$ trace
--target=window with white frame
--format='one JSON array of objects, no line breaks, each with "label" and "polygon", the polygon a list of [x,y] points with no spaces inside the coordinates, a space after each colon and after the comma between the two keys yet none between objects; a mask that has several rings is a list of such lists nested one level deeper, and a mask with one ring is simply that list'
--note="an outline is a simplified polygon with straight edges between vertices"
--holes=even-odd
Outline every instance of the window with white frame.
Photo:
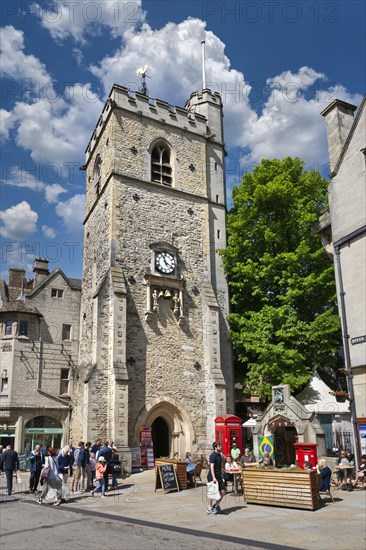
[{"label": "window with white frame", "polygon": [[51,291],[51,297],[54,298],[63,298],[64,292],[62,289],[52,288]]}]

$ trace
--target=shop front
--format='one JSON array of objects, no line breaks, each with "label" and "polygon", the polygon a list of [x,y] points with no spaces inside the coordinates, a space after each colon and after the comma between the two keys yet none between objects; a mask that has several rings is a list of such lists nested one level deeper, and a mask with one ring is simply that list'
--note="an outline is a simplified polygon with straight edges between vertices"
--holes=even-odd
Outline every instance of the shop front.
[{"label": "shop front", "polygon": [[14,448],[15,434],[15,429],[11,430],[0,430],[0,443],[4,448],[8,445],[11,445],[13,449]]},{"label": "shop front", "polygon": [[57,449],[60,449],[62,444],[63,430],[61,422],[51,417],[43,416],[34,418],[26,424],[24,431],[24,450],[28,453],[34,449],[35,445],[39,444],[44,451],[51,446]]}]

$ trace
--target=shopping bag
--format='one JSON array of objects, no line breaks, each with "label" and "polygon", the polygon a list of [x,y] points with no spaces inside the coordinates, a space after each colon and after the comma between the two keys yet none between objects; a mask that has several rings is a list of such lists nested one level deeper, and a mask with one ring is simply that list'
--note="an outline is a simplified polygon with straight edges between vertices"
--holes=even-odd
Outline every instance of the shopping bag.
[{"label": "shopping bag", "polygon": [[47,479],[49,476],[50,472],[50,468],[45,466],[44,466],[41,471],[41,473],[40,475],[41,479]]},{"label": "shopping bag", "polygon": [[221,498],[218,482],[212,481],[207,483],[207,498],[213,500],[219,501]]}]

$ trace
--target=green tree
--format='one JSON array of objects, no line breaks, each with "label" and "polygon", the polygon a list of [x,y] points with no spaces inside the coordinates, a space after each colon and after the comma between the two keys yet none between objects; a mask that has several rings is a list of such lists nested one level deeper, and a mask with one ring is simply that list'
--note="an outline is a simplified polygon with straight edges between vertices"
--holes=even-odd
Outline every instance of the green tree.
[{"label": "green tree", "polygon": [[337,309],[333,262],[325,254],[318,235],[313,233],[312,228],[317,222],[321,211],[327,204],[327,182],[316,170],[304,171],[304,163],[299,159],[288,158],[281,160],[264,160],[249,174],[244,175],[241,185],[233,188],[233,205],[228,216],[228,246],[222,251],[223,263],[229,282],[231,301],[231,311],[229,319],[236,363],[236,380],[245,385],[246,391],[264,397],[270,396],[272,385],[289,383],[293,391],[301,387],[310,379],[314,368],[321,374],[323,369],[328,369],[337,364],[336,350],[341,346],[340,324]]}]

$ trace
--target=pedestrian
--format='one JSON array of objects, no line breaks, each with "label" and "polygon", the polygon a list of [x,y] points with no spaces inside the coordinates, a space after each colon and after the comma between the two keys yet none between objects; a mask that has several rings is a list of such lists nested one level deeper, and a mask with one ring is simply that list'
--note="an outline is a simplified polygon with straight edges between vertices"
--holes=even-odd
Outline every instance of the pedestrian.
[{"label": "pedestrian", "polygon": [[44,454],[41,449],[41,445],[37,444],[34,449],[34,450],[30,452],[29,457],[30,470],[29,489],[29,494],[36,493],[39,481],[42,468],[45,462],[45,458]]},{"label": "pedestrian", "polygon": [[67,484],[70,466],[71,459],[70,458],[69,451],[69,447],[67,446],[62,449],[61,454],[57,457],[58,467],[58,474],[64,485],[66,485]]},{"label": "pedestrian", "polygon": [[249,447],[245,448],[244,453],[241,458],[240,461],[241,465],[245,468],[245,464],[251,463],[255,463],[256,461],[255,456],[251,453]]},{"label": "pedestrian", "polygon": [[69,449],[70,463],[70,471],[69,473],[70,477],[73,477],[73,470],[72,466],[74,461],[74,456],[75,448],[73,445],[73,443],[71,439],[68,444]]},{"label": "pedestrian", "polygon": [[[44,482],[43,489],[40,496],[37,501],[40,505],[44,502],[53,504],[56,506],[61,503],[62,495],[62,481],[59,476],[57,459],[56,458],[56,449],[52,447],[48,447],[48,456],[45,457],[45,464],[43,470],[46,475],[44,478]],[[41,476],[42,478],[42,471]]]},{"label": "pedestrian", "polygon": [[85,445],[86,458],[85,473],[85,477],[83,478],[82,489],[84,490],[85,482],[86,484],[86,491],[90,491],[92,488],[91,472],[90,465],[90,453],[91,443],[89,440]]},{"label": "pedestrian", "polygon": [[100,492],[102,493],[101,497],[106,499],[105,490],[105,473],[107,469],[107,466],[105,458],[102,455],[98,460],[96,464],[96,478],[99,484],[95,489],[91,491],[93,497],[95,493]]},{"label": "pedestrian", "polygon": [[111,488],[114,489],[118,487],[117,476],[119,474],[121,474],[121,464],[118,453],[116,448],[113,448],[112,451],[111,465],[112,477],[112,483]]},{"label": "pedestrian", "polygon": [[232,445],[231,451],[230,453],[233,460],[233,461],[237,461],[240,457],[241,453],[241,450],[238,448],[236,443],[234,441]]},{"label": "pedestrian", "polygon": [[92,446],[90,450],[94,455],[96,458],[97,453],[102,446],[102,439],[98,437],[99,438],[96,438],[95,442]]},{"label": "pedestrian", "polygon": [[96,474],[96,462],[94,453],[91,452],[90,455],[89,463],[91,472],[91,488],[95,487],[94,486],[94,482]]},{"label": "pedestrian", "polygon": [[83,441],[80,441],[77,448],[75,450],[74,455],[74,459],[72,465],[73,473],[73,477],[72,481],[71,490],[74,493],[80,492],[80,488],[79,486],[82,474],[84,469],[84,476],[85,474],[85,468],[87,456],[85,450]]},{"label": "pedestrian", "polygon": [[13,474],[15,470],[17,476],[18,476],[19,466],[19,460],[18,453],[12,449],[11,445],[7,445],[5,450],[0,461],[0,470],[4,470],[7,482],[7,486],[8,496],[10,496],[12,492],[13,484]]},{"label": "pedestrian", "polygon": [[108,489],[108,477],[109,473],[112,473],[111,467],[112,451],[112,447],[110,446],[111,442],[113,446],[113,442],[111,439],[110,442],[106,441],[105,442],[103,448],[99,450],[99,452],[97,456],[97,460],[98,462],[100,457],[104,457],[106,464],[106,468],[104,474],[105,490],[107,493]]},{"label": "pedestrian", "polygon": [[218,488],[220,492],[220,499],[216,501],[208,499],[208,503],[207,514],[213,514],[222,513],[219,503],[220,503],[225,493],[225,483],[222,477],[222,465],[221,442],[214,442],[212,446],[213,446],[213,451],[210,456],[209,461],[209,470],[207,478],[209,483],[213,481],[218,483]]}]

